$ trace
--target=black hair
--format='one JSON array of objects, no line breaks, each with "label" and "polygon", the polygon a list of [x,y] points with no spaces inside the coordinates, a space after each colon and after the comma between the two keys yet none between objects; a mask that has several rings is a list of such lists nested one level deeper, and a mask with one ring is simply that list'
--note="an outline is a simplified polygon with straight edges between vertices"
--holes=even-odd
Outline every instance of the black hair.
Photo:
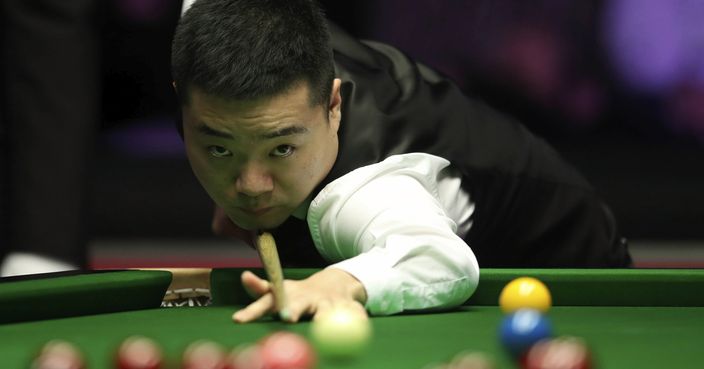
[{"label": "black hair", "polygon": [[188,105],[189,89],[196,87],[208,95],[239,100],[250,100],[274,96],[285,91],[300,82],[307,82],[310,88],[312,105],[326,104],[329,100],[334,72],[329,30],[322,10],[314,0],[197,0],[182,17],[176,29],[172,46],[172,73],[181,104]]}]

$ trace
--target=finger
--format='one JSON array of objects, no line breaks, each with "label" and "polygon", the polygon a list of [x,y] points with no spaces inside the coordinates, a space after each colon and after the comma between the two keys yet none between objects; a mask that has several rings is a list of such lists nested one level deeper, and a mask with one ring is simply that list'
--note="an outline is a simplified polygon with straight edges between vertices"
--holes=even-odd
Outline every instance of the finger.
[{"label": "finger", "polygon": [[267,314],[272,312],[274,308],[274,303],[273,298],[271,294],[266,294],[257,300],[246,307],[234,313],[232,317],[233,320],[238,323],[245,323],[253,321]]},{"label": "finger", "polygon": [[290,299],[287,306],[288,314],[288,319],[285,321],[292,323],[298,322],[303,316],[313,316],[321,304],[326,304],[322,301],[327,301],[327,299],[311,301],[310,299],[306,298],[301,298],[297,299]]},{"label": "finger", "polygon": [[260,278],[252,272],[247,270],[242,273],[241,278],[241,282],[243,286],[249,295],[254,298],[258,298],[265,294],[269,292],[271,287],[269,282],[265,280]]}]

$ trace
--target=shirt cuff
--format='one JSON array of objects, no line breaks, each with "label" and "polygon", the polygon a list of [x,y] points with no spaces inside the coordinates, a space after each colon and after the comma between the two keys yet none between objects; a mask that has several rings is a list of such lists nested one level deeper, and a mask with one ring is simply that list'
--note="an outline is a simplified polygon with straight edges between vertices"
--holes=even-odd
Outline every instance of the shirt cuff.
[{"label": "shirt cuff", "polygon": [[398,286],[402,279],[399,272],[390,266],[386,264],[383,258],[375,257],[373,250],[331,265],[328,268],[337,268],[349,273],[360,281],[366,290],[367,300],[364,307],[373,315],[388,315],[397,313],[403,311],[405,303],[399,289],[389,288],[389,286]]},{"label": "shirt cuff", "polygon": [[390,315],[405,311],[435,309],[439,309],[457,306],[464,302],[473,294],[476,289],[479,277],[479,269],[475,263],[468,266],[472,270],[468,273],[450,275],[432,282],[414,283],[413,279],[419,277],[409,275],[388,262],[389,258],[384,256],[382,250],[373,249],[354,257],[334,264],[328,268],[337,268],[349,273],[360,281],[366,290],[367,298],[365,308],[373,315]]}]

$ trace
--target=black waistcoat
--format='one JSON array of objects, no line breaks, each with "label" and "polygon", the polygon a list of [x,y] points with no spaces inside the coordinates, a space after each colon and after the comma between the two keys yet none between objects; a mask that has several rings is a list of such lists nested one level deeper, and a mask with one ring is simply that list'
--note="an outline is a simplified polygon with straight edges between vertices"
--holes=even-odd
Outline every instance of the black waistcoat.
[{"label": "black waistcoat", "polygon": [[[463,185],[476,205],[471,229],[465,240],[475,253],[481,267],[583,267],[626,266],[630,260],[625,244],[618,236],[614,220],[582,176],[564,162],[554,150],[519,124],[493,110],[479,101],[465,96],[454,84],[426,67],[413,62],[397,50],[385,44],[357,41],[332,25],[337,77],[342,80],[342,118],[339,133],[340,149],[333,169],[316,191],[329,182],[359,167],[380,162],[390,155],[414,152],[428,153],[448,159],[462,174]],[[274,232],[284,266],[319,267],[326,264],[315,249],[305,222],[291,218]]]}]

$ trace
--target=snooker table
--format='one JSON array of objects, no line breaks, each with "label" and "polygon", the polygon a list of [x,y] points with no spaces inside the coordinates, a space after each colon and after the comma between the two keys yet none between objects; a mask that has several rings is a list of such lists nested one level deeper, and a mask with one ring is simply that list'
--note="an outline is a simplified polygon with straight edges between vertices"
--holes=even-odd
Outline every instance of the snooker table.
[{"label": "snooker table", "polygon": [[[516,368],[515,364],[498,342],[498,327],[503,316],[497,305],[499,291],[510,280],[519,276],[534,276],[545,282],[552,292],[554,306],[548,314],[556,334],[580,336],[590,345],[596,366],[603,369],[654,368],[704,368],[704,270],[667,269],[482,269],[479,287],[465,305],[451,310],[371,318],[374,334],[370,347],[363,355],[350,361],[338,362],[320,358],[319,369],[358,368],[420,369],[431,363],[446,361],[462,350],[480,351],[490,356],[500,368]],[[244,269],[200,270],[185,279],[168,271],[146,270],[107,271],[73,275],[56,274],[30,280],[4,279],[0,284],[0,369],[26,369],[41,345],[49,339],[60,338],[73,342],[83,351],[89,369],[112,368],[112,357],[120,341],[129,335],[138,334],[153,338],[164,348],[168,368],[177,368],[180,354],[187,344],[198,339],[211,339],[231,348],[240,343],[253,342],[276,330],[290,330],[307,336],[310,323],[286,324],[270,318],[244,325],[232,324],[231,316],[235,309],[251,301],[239,284],[239,276]],[[212,294],[212,304],[204,307],[182,307],[160,308],[166,289],[189,284],[208,285]],[[300,279],[316,271],[309,269],[286,269],[285,278]]]}]

